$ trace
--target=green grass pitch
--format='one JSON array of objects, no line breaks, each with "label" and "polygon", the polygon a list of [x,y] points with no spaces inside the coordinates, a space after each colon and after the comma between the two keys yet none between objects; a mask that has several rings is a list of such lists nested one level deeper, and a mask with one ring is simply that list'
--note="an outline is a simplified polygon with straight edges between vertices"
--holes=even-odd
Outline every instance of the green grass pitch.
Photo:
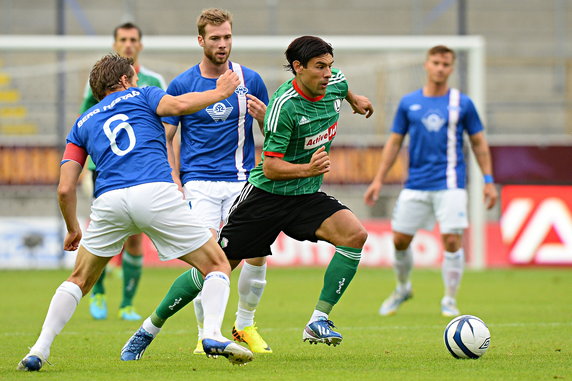
[{"label": "green grass pitch", "polygon": [[[480,360],[456,360],[448,353],[443,342],[443,330],[450,319],[440,316],[439,303],[442,291],[440,271],[416,269],[413,273],[414,298],[403,305],[396,316],[382,318],[376,313],[382,300],[390,293],[395,283],[391,269],[360,269],[349,289],[330,316],[344,337],[342,344],[336,347],[310,345],[301,341],[302,330],[312,311],[320,290],[324,268],[305,269],[269,269],[268,284],[256,315],[260,331],[273,349],[273,354],[255,356],[255,360],[243,367],[233,366],[224,358],[212,359],[191,354],[196,342],[196,323],[191,305],[167,322],[159,337],[152,343],[141,361],[121,362],[118,354],[124,343],[138,327],[140,323],[120,321],[115,315],[120,297],[120,280],[109,275],[106,281],[111,316],[106,321],[94,321],[89,317],[87,300],[83,300],[72,319],[53,344],[50,362],[38,373],[19,372],[14,369],[37,337],[53,292],[70,271],[0,271],[0,283],[2,312],[0,316],[0,380],[224,380],[534,380],[572,380],[572,269],[521,269],[466,272],[458,299],[461,312],[481,317],[491,330],[491,347]],[[149,315],[172,282],[184,270],[145,268],[135,306],[142,315]],[[237,301],[235,273],[223,331],[229,337]]]}]

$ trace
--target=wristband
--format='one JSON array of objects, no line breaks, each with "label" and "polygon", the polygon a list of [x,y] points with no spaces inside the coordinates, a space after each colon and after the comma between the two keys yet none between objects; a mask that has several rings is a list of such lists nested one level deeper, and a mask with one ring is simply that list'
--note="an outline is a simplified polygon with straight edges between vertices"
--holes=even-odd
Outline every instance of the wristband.
[{"label": "wristband", "polygon": [[492,175],[488,175],[488,174],[483,176],[484,180],[484,181],[485,184],[489,184],[494,183],[494,179]]}]

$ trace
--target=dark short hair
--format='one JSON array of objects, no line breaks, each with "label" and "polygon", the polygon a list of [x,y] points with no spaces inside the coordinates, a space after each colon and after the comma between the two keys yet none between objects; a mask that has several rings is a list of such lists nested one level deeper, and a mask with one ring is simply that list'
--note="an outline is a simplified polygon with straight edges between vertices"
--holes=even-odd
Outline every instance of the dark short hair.
[{"label": "dark short hair", "polygon": [[142,38],[142,32],[140,28],[136,25],[130,22],[126,22],[126,23],[120,25],[115,28],[113,34],[114,40],[118,39],[117,38],[118,30],[123,29],[135,29],[138,31],[139,39],[140,41]]},{"label": "dark short hair", "polygon": [[215,8],[210,8],[208,9],[204,9],[198,17],[197,20],[197,24],[198,34],[204,37],[206,25],[212,25],[217,26],[221,25],[225,22],[229,22],[232,28],[232,14],[228,11],[223,9]]},{"label": "dark short hair", "polygon": [[126,75],[129,82],[133,78],[134,72],[132,68],[133,63],[133,59],[122,57],[115,53],[111,53],[104,56],[94,64],[90,72],[89,81],[92,92],[95,98],[100,101],[105,97],[108,91],[113,91],[120,86],[121,76]]},{"label": "dark short hair", "polygon": [[333,47],[328,43],[318,37],[312,36],[301,36],[292,41],[285,52],[285,54],[288,64],[284,65],[285,69],[289,70],[295,74],[293,63],[295,61],[299,61],[302,66],[306,67],[308,63],[312,58],[327,54],[333,55]]},{"label": "dark short hair", "polygon": [[427,57],[434,55],[441,54],[451,54],[453,58],[454,61],[456,57],[455,51],[451,49],[448,47],[444,45],[438,45],[429,49],[427,53]]}]

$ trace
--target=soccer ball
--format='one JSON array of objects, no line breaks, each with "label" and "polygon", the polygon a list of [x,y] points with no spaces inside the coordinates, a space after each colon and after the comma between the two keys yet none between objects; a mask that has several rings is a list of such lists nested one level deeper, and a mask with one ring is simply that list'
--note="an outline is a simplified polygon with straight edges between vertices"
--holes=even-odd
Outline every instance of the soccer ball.
[{"label": "soccer ball", "polygon": [[466,359],[464,358],[478,359],[486,352],[490,344],[490,333],[488,328],[484,322],[478,317],[470,315],[465,315],[454,318],[446,327],[444,333],[444,339],[446,347],[453,357]]}]

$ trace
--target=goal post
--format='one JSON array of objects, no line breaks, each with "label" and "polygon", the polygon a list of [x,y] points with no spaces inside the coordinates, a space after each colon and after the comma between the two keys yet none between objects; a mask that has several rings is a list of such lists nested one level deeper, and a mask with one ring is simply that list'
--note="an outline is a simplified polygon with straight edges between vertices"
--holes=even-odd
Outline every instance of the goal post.
[{"label": "goal post", "polygon": [[[376,107],[375,126],[372,132],[371,121],[351,119],[353,132],[340,131],[336,139],[338,144],[352,145],[359,141],[358,145],[383,143],[396,106],[401,96],[421,86],[425,78],[422,67],[426,52],[430,47],[440,44],[446,45],[458,52],[465,52],[467,67],[467,89],[463,89],[472,99],[483,121],[486,115],[485,102],[485,40],[479,36],[384,36],[360,35],[352,36],[326,35],[321,37],[334,46],[335,66],[342,68],[355,92],[368,95]],[[66,101],[79,103],[89,69],[96,59],[106,52],[110,52],[113,41],[111,36],[0,35],[0,71],[5,69],[13,76],[23,82],[44,70],[55,75],[63,70],[68,71],[71,81],[78,83],[66,86],[74,91],[68,91]],[[296,36],[234,36],[232,59],[259,72],[265,80],[270,94],[282,82],[291,76],[281,68],[285,61],[283,53],[288,45]],[[145,35],[143,39],[144,49],[141,60],[152,69],[162,74],[169,80],[182,71],[199,62],[202,52],[195,36],[155,36]],[[470,256],[469,267],[476,269],[485,268],[485,213],[482,197],[483,180],[472,153],[469,157],[469,180],[468,184],[470,221],[469,238]],[[44,142],[62,141],[63,137],[41,130],[37,140]],[[67,121],[73,123],[79,109],[70,106],[66,111]],[[46,57],[53,52],[52,58],[28,59],[10,59],[15,55],[20,54]],[[63,51],[66,63],[63,68],[57,65]],[[33,73],[29,75],[19,68],[28,65]],[[20,136],[4,140],[19,142]],[[48,116],[41,119],[45,122],[53,119]],[[458,80],[452,79],[453,87]]]}]

